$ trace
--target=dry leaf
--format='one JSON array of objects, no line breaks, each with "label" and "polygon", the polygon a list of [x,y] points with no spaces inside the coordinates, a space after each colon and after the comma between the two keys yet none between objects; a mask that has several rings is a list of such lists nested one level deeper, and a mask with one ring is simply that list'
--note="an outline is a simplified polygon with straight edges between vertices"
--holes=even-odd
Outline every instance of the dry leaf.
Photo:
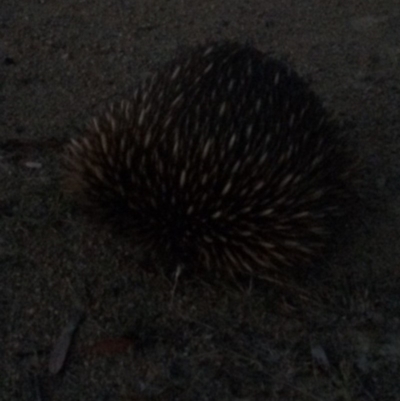
[{"label": "dry leaf", "polygon": [[63,367],[65,362],[66,358],[72,339],[73,335],[79,324],[82,320],[84,316],[83,311],[77,311],[74,315],[70,320],[67,325],[62,332],[60,336],[56,342],[50,356],[49,363],[49,369],[50,373],[55,374],[59,373]]},{"label": "dry leaf", "polygon": [[92,346],[88,350],[88,352],[93,354],[100,355],[111,355],[126,352],[133,344],[133,339],[125,337],[119,337],[115,338],[109,338],[101,340],[97,342]]}]

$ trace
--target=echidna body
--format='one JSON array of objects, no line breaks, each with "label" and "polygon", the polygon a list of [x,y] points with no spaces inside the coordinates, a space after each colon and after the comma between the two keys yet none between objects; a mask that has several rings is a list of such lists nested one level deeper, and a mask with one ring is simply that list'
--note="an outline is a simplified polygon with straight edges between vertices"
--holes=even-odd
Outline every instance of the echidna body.
[{"label": "echidna body", "polygon": [[110,109],[104,116],[95,119],[83,137],[73,140],[67,148],[67,189],[75,194],[92,212],[119,227],[132,236],[132,242],[153,253],[168,256],[175,262],[217,270],[224,269],[232,273],[253,273],[259,276],[267,276],[270,269],[301,265],[312,260],[320,253],[328,238],[331,219],[342,212],[349,161],[343,139],[318,98],[291,68],[251,47],[228,43],[199,47],[168,64],[139,87],[130,100]]}]

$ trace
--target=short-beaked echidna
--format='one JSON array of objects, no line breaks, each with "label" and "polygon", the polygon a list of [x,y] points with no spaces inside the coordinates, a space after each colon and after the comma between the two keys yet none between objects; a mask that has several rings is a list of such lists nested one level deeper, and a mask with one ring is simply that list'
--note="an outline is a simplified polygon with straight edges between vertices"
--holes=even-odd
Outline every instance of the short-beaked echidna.
[{"label": "short-beaked echidna", "polygon": [[340,214],[346,199],[346,182],[351,165],[345,143],[336,125],[308,84],[286,64],[247,45],[224,43],[198,47],[169,63],[138,87],[129,101],[113,106],[101,118],[95,118],[83,137],[71,141],[66,151],[66,189],[77,196],[92,212],[130,234],[134,244],[156,255],[168,256],[173,262],[213,269],[224,269],[232,273],[253,273],[259,276],[267,276],[270,269],[301,265],[317,256],[327,242],[332,218]]}]

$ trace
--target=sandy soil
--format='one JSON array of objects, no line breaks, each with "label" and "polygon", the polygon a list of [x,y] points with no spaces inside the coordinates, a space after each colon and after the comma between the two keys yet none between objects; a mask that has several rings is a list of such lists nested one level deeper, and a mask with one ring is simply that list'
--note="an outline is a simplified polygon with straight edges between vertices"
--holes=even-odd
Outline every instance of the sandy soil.
[{"label": "sandy soil", "polygon": [[[146,0],[2,0],[0,6],[0,400],[244,400],[363,400],[400,400],[400,351],[400,157],[400,5],[398,0],[375,1],[335,0],[326,1],[254,0],[240,1]],[[64,141],[70,137],[109,101],[129,96],[138,81],[182,47],[211,39],[251,40],[261,50],[271,50],[290,58],[300,73],[313,79],[314,88],[326,100],[328,107],[338,112],[363,161],[365,170],[359,190],[361,214],[350,223],[346,235],[338,240],[326,264],[326,274],[309,284],[314,300],[303,300],[260,288],[243,293],[222,283],[211,285],[192,279],[180,286],[171,302],[172,284],[157,272],[146,272],[136,267],[129,245],[113,238],[107,231],[95,232],[59,193],[60,152]],[[79,323],[66,363],[59,374],[50,373],[48,367],[52,349],[77,309],[85,311],[85,319]]]}]

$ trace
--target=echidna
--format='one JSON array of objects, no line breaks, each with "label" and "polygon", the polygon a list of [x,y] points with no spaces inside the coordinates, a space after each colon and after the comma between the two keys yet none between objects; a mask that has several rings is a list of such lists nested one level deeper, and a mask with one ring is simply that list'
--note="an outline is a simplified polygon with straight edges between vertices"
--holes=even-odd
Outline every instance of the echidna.
[{"label": "echidna", "polygon": [[286,64],[247,45],[224,43],[198,47],[171,62],[137,88],[129,102],[122,102],[94,120],[82,138],[75,139],[68,145],[66,155],[66,188],[80,199],[92,213],[115,225],[131,236],[134,245],[188,267],[199,266],[212,270],[267,276],[272,269],[303,265],[318,256],[328,241],[332,219],[343,212],[346,198],[346,183],[351,166],[346,144],[337,126],[307,83]]}]

